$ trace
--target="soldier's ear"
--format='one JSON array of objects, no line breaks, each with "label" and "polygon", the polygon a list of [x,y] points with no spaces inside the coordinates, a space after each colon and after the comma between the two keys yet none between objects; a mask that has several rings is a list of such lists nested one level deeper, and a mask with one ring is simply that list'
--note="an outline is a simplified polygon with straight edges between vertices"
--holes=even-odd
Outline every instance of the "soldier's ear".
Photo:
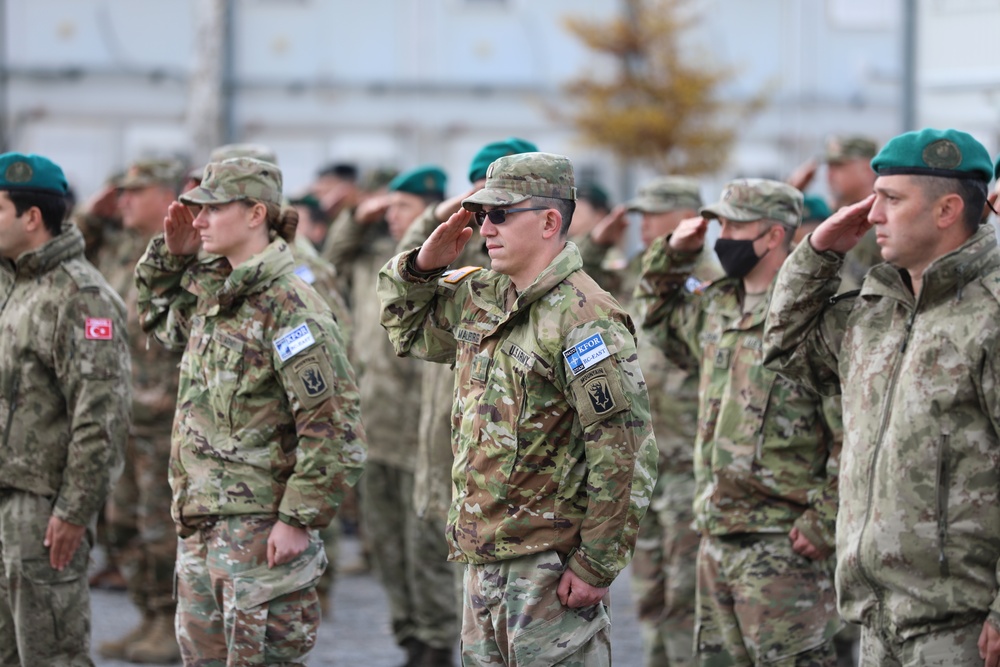
[{"label": "soldier's ear", "polygon": [[543,238],[548,239],[560,233],[562,226],[562,217],[560,212],[556,209],[548,209],[544,211],[545,217],[543,227]]},{"label": "soldier's ear", "polygon": [[29,233],[34,233],[41,229],[45,229],[45,224],[40,208],[33,206],[24,211],[25,223],[25,231]]}]

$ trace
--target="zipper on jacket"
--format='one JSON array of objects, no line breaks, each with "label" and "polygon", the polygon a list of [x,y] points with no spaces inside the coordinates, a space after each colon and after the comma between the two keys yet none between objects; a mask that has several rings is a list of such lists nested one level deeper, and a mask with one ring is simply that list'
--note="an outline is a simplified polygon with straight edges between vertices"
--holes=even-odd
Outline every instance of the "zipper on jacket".
[{"label": "zipper on jacket", "polygon": [[945,546],[948,524],[948,498],[950,483],[950,470],[949,466],[950,448],[950,432],[947,428],[942,432],[938,450],[938,458],[936,472],[936,499],[938,555],[940,575],[943,579],[949,576],[949,567],[945,552]]},{"label": "zipper on jacket", "polygon": [[894,395],[905,353],[912,330],[917,311],[916,302],[910,316],[907,320],[904,331],[904,337],[901,343],[886,392],[886,397],[874,451],[868,473],[867,498],[864,521],[858,539],[858,543],[855,551],[859,575],[868,585],[878,600],[878,621],[875,629],[881,630],[884,607],[883,592],[873,579],[863,563],[862,554],[862,546],[864,542],[864,534],[870,522],[873,502],[873,494],[878,457],[888,424]]},{"label": "zipper on jacket", "polygon": [[964,277],[965,265],[961,264],[955,268],[955,272],[958,276],[957,297],[957,302],[961,302],[962,298],[964,283]]},{"label": "zipper on jacket", "polygon": [[6,449],[8,445],[12,425],[19,386],[20,377],[19,375],[15,375],[9,399],[9,409],[3,439],[3,448]]}]

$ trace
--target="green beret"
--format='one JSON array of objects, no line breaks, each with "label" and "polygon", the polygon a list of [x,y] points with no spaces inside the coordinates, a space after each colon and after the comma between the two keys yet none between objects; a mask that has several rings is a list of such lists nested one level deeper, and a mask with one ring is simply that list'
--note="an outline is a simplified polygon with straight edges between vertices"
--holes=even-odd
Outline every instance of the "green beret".
[{"label": "green beret", "polygon": [[816,220],[823,221],[831,215],[831,211],[825,200],[818,196],[814,195],[805,195],[803,203],[803,222],[816,221]]},{"label": "green beret", "polygon": [[17,153],[12,152],[0,155],[0,191],[25,191],[46,192],[63,195],[68,193],[68,185],[62,169],[49,159],[39,155]]},{"label": "green beret", "polygon": [[937,176],[948,178],[990,181],[993,175],[993,165],[987,149],[969,134],[953,129],[942,130],[928,128],[905,133],[892,138],[871,161],[871,167],[880,176],[905,174]]},{"label": "green beret", "polygon": [[538,148],[531,142],[514,137],[510,137],[500,141],[489,143],[481,149],[472,160],[469,171],[469,181],[473,183],[486,177],[487,169],[492,162],[501,157],[523,153],[537,152]]},{"label": "green beret", "polygon": [[577,186],[577,199],[587,201],[595,208],[605,210],[611,210],[611,201],[608,192],[601,186],[593,181]]},{"label": "green beret", "polygon": [[445,190],[447,177],[443,170],[436,166],[425,165],[397,175],[388,185],[388,190],[408,193],[423,196],[434,196],[443,197]]}]

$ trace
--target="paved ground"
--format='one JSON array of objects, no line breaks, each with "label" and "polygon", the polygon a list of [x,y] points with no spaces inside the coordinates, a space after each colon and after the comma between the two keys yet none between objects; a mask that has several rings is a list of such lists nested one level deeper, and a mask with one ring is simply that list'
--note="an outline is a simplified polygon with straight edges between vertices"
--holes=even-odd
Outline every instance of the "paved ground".
[{"label": "paved ground", "polygon": [[[309,664],[313,666],[330,666],[398,667],[403,661],[404,655],[392,641],[385,595],[371,575],[342,575],[338,579],[334,593],[332,618],[324,621],[320,629],[317,647],[313,652]],[[624,667],[638,667],[641,663],[641,640],[628,586],[626,573],[612,586],[612,635],[614,664]],[[122,635],[138,623],[138,615],[124,593],[94,590],[92,596],[93,630],[92,645],[96,647],[99,643]],[[341,542],[341,562],[353,562],[357,557],[357,543],[348,537]],[[94,662],[99,667],[118,667],[133,664],[101,659],[94,653]]]}]

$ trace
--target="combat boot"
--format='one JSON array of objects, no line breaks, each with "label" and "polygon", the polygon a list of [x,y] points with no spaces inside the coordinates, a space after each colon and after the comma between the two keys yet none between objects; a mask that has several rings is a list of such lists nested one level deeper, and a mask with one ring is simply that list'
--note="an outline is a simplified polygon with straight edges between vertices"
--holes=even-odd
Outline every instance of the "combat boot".
[{"label": "combat boot", "polygon": [[131,645],[139,640],[149,632],[153,624],[154,616],[151,612],[147,612],[138,626],[119,639],[101,643],[98,647],[98,654],[103,658],[119,660],[125,660],[126,656],[126,651]]},{"label": "combat boot", "polygon": [[413,667],[454,667],[453,656],[453,650],[450,648],[438,648],[423,644],[423,651],[413,664]]},{"label": "combat boot", "polygon": [[180,662],[180,650],[176,639],[173,613],[157,613],[146,636],[127,647],[125,653],[125,657],[129,662],[144,664],[162,664]]},{"label": "combat boot", "polygon": [[407,653],[407,660],[398,667],[415,667],[426,645],[415,637],[408,637],[399,645]]}]

